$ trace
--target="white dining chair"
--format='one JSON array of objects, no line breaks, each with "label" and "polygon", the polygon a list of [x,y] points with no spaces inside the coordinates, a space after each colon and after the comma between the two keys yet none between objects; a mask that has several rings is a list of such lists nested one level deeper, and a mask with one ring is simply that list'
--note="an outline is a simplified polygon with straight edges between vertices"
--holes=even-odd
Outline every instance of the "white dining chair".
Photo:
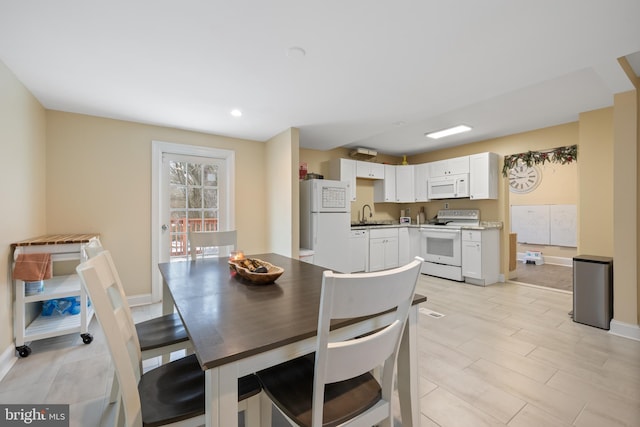
[{"label": "white dining chair", "polygon": [[[197,259],[198,249],[201,249],[201,253],[204,258],[205,248],[217,247],[222,248],[232,247],[236,250],[237,242],[237,230],[232,230],[230,231],[200,231],[194,232],[190,231],[188,234],[189,248],[192,262]],[[221,252],[220,255],[228,255],[228,253]]]},{"label": "white dining chair", "polygon": [[[164,315],[140,322],[135,324],[143,360],[149,359],[159,356],[164,356],[162,361],[167,363],[169,354],[176,351],[184,350],[188,353],[192,352],[192,346],[178,313],[173,313]],[[89,259],[93,258],[105,250],[99,239],[93,238],[87,244],[84,249],[86,254]]]},{"label": "white dining chair", "polygon": [[[401,338],[411,304],[423,260],[418,257],[410,263],[398,268],[370,273],[340,274],[329,271],[324,271],[321,294],[316,349],[314,354],[295,359],[257,373],[264,391],[263,396],[268,397],[292,425],[313,427],[343,425],[365,426],[380,425],[393,425],[392,399],[394,378],[394,369]],[[386,312],[394,309],[391,321],[370,334],[346,340],[336,340],[330,333],[331,320],[361,317]],[[370,373],[377,368],[381,369],[380,382]]]},{"label": "white dining chair", "polygon": [[[118,273],[109,252],[104,251],[80,265],[76,269],[93,303],[97,318],[103,330],[113,361],[120,388],[115,410],[117,424],[129,427],[175,425],[187,425],[192,426],[204,424],[205,402],[205,375],[195,355],[190,355],[143,373],[141,353],[137,333]],[[238,379],[238,400],[254,399],[254,406],[259,411],[260,402],[258,396],[261,388],[255,375],[249,375]],[[249,424],[255,424],[258,416],[249,417]]]}]

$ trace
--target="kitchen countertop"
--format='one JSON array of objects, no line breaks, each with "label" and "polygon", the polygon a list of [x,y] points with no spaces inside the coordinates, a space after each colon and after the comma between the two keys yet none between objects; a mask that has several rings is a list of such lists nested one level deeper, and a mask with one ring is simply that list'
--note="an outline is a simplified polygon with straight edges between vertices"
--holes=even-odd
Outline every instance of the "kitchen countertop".
[{"label": "kitchen countertop", "polygon": [[419,226],[415,224],[411,224],[389,223],[377,223],[369,224],[351,223],[351,230],[363,229],[380,228],[390,228],[411,227],[418,228]]},{"label": "kitchen countertop", "polygon": [[[388,223],[375,223],[371,224],[351,223],[351,230],[365,229],[380,228],[399,228],[401,227],[418,228],[429,224],[403,224],[390,222]],[[503,229],[503,223],[499,221],[481,221],[479,225],[475,226],[461,226],[462,229],[484,230],[493,229]]]}]

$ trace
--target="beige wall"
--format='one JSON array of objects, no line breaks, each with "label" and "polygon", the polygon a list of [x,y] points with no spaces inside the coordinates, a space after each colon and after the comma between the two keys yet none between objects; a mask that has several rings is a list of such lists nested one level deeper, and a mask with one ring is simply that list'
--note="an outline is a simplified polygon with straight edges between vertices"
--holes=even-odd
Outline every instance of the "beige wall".
[{"label": "beige wall", "polygon": [[13,320],[13,311],[12,307],[14,288],[11,276],[10,264],[12,260],[10,244],[15,242],[45,234],[46,230],[46,197],[47,183],[45,178],[46,168],[45,110],[7,68],[0,60],[0,158],[2,162],[0,169],[0,199],[3,204],[0,225],[0,299],[0,355],[5,349],[14,347]]},{"label": "beige wall", "polygon": [[151,146],[152,140],[235,150],[236,216],[235,221],[238,231],[238,246],[248,253],[266,252],[269,248],[267,238],[268,229],[263,209],[266,205],[266,180],[265,143],[236,139],[128,122],[47,110],[47,233],[100,232],[103,244],[112,252],[128,296],[149,294],[151,290]]},{"label": "beige wall", "polygon": [[606,256],[613,256],[613,112],[613,108],[606,108],[580,114],[578,167],[579,181],[579,251],[583,254]]},{"label": "beige wall", "polygon": [[613,171],[613,192],[612,196],[614,205],[613,227],[614,241],[613,253],[614,259],[614,319],[630,324],[636,323],[640,324],[640,313],[638,309],[640,305],[640,292],[638,280],[638,199],[638,127],[639,121],[638,96],[637,90],[616,95],[614,102],[614,116],[613,121],[615,137],[613,147],[613,154],[615,167]]},{"label": "beige wall", "polygon": [[266,143],[266,155],[267,181],[266,194],[268,202],[264,206],[254,205],[253,211],[255,215],[267,215],[267,223],[270,230],[268,234],[270,251],[287,256],[297,257],[299,250],[299,193],[298,182],[299,130],[292,128],[272,138]]}]

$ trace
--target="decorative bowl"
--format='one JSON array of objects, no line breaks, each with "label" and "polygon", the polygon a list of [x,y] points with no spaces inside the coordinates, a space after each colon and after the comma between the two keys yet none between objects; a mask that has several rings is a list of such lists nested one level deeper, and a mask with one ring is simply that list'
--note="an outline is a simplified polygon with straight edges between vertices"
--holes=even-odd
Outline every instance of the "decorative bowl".
[{"label": "decorative bowl", "polygon": [[[246,258],[242,260],[229,260],[229,265],[231,270],[236,272],[236,277],[240,277],[254,284],[264,285],[272,283],[281,276],[285,269],[259,259]],[[256,268],[261,266],[266,268],[268,272],[253,272]]]}]

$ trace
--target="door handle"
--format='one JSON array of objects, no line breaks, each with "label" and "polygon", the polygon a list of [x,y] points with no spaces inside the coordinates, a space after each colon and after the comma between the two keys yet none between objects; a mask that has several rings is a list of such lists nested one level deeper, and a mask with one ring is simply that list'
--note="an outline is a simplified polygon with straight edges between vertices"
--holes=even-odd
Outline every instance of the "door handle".
[{"label": "door handle", "polygon": [[163,224],[161,228],[163,231],[167,231],[168,230],[168,226],[165,224]]}]

